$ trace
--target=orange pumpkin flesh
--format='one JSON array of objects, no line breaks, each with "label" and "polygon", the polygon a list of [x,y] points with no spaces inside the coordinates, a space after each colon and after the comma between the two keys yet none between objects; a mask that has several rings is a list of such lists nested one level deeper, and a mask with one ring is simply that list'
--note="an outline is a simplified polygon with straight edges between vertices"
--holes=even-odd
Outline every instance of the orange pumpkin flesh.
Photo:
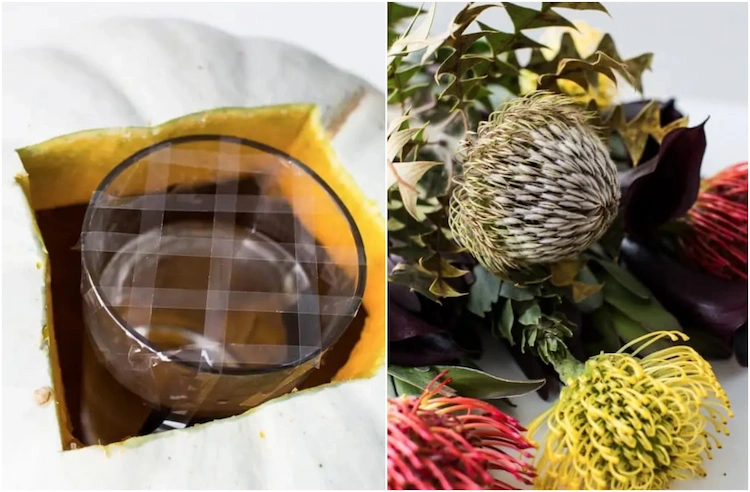
[{"label": "orange pumpkin flesh", "polygon": [[[59,137],[18,151],[27,174],[18,177],[37,219],[37,235],[44,236],[46,261],[47,289],[47,322],[45,337],[48,343],[63,443],[65,448],[81,444],[80,429],[72,429],[81,425],[81,402],[65,400],[60,365],[61,351],[77,346],[57,337],[64,333],[82,333],[82,327],[56,327],[53,305],[53,283],[72,282],[76,273],[64,272],[57,265],[68,265],[77,258],[77,252],[54,246],[59,236],[79,234],[81,214],[97,186],[112,168],[136,152],[161,141],[182,136],[204,134],[230,135],[256,141],[281,150],[309,166],[332,188],[354,218],[363,239],[367,261],[367,281],[363,298],[363,315],[354,321],[354,325],[332,351],[339,360],[335,374],[311,376],[315,384],[371,377],[384,362],[385,344],[385,225],[378,208],[365,197],[353,179],[337,160],[315,107],[307,105],[287,105],[254,109],[226,108],[185,116],[155,127],[91,130]],[[137,407],[124,389],[117,389],[106,399],[99,399],[97,413],[98,430],[93,431],[100,441],[108,441],[121,434],[132,434],[138,419],[126,424],[103,417],[108,411],[107,406],[121,408],[131,402],[130,414],[141,414],[148,411]],[[311,230],[321,245],[334,246],[340,235],[338,229],[314,224]],[[108,374],[98,373],[98,385],[107,384]],[[64,235],[59,228],[67,221],[72,227]],[[67,322],[78,323],[75,317],[57,317]],[[55,276],[58,271],[69,278],[59,279]],[[67,289],[78,289],[77,281]],[[85,346],[76,350],[89,350]]]}]

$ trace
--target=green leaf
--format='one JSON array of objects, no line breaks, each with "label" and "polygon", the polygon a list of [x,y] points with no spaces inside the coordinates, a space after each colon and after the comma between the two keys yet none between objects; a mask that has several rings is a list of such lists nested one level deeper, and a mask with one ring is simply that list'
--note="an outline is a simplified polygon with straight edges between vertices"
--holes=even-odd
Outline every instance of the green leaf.
[{"label": "green leaf", "polygon": [[420,65],[415,65],[410,67],[408,66],[405,68],[396,72],[396,73],[389,78],[388,83],[388,88],[398,88],[405,87],[408,83],[422,68]]},{"label": "green leaf", "polygon": [[395,89],[390,92],[388,99],[388,104],[394,104],[404,102],[416,94],[429,88],[431,84],[427,83],[413,85],[402,89]]},{"label": "green leaf", "polygon": [[512,345],[516,345],[512,335],[512,330],[514,323],[513,301],[511,299],[507,299],[502,310],[499,322],[497,326],[499,335],[509,341]]},{"label": "green leaf", "polygon": [[[611,310],[609,314],[615,329],[620,339],[626,343],[649,333],[641,324],[622,313],[617,310]],[[644,355],[673,346],[672,342],[665,338],[654,343],[645,349],[638,353]]]},{"label": "green leaf", "polygon": [[542,317],[542,312],[540,307],[536,302],[527,308],[521,315],[519,318],[519,323],[529,326],[530,325],[537,325]]},{"label": "green leaf", "polygon": [[418,387],[411,384],[395,377],[392,377],[393,382],[395,387],[396,394],[399,396],[418,396],[422,394],[423,390]]},{"label": "green leaf", "polygon": [[619,284],[638,297],[645,300],[649,299],[653,296],[650,291],[634,276],[628,271],[614,262],[600,258],[596,257],[592,258],[592,260],[605,269],[608,274],[616,280]]},{"label": "green leaf", "polygon": [[595,2],[542,2],[542,11],[547,11],[551,8],[559,8],[577,10],[582,11],[587,10],[600,11],[609,15],[608,11],[601,3]]},{"label": "green leaf", "polygon": [[556,26],[576,28],[571,22],[552,10],[540,11],[511,3],[503,2],[503,3],[516,31],[520,31],[526,29],[531,29]]},{"label": "green leaf", "polygon": [[[594,294],[576,303],[579,310],[584,313],[590,313],[602,306],[604,298],[600,287]],[[599,280],[593,273],[588,266],[584,266],[580,271],[578,275],[577,280],[586,284],[600,284]]]},{"label": "green leaf", "polygon": [[603,306],[592,314],[592,326],[602,339],[597,345],[599,349],[597,352],[601,350],[610,353],[616,352],[622,345],[616,329],[612,314],[615,309],[608,306]]},{"label": "green leaf", "polygon": [[511,299],[517,301],[526,301],[534,299],[535,296],[527,289],[522,287],[518,287],[511,282],[504,281],[502,284],[500,292],[500,296],[506,298]]},{"label": "green leaf", "polygon": [[625,315],[636,322],[646,331],[651,332],[665,330],[672,330],[681,331],[680,325],[674,316],[665,309],[653,298],[647,301],[639,298],[632,293],[617,282],[605,281],[605,284],[602,290],[605,301]]},{"label": "green leaf", "polygon": [[473,274],[475,279],[470,289],[467,305],[467,309],[471,312],[483,318],[487,312],[491,310],[493,305],[497,300],[500,292],[502,281],[496,276],[480,265],[476,265],[473,270]]},{"label": "green leaf", "polygon": [[426,371],[422,368],[409,368],[391,365],[388,369],[389,374],[416,387],[424,389],[438,374],[445,370],[449,370],[447,377],[452,379],[448,386],[461,396],[485,400],[498,399],[523,395],[535,391],[544,385],[545,380],[532,380],[518,381],[505,379],[494,376],[480,370],[466,367],[452,366],[432,366]]},{"label": "green leaf", "polygon": [[420,9],[405,5],[393,2],[388,2],[388,9],[387,13],[389,26],[395,26],[397,23],[406,18],[412,18],[423,12]]},{"label": "green leaf", "polygon": [[615,260],[619,260],[620,250],[620,246],[625,235],[625,228],[624,213],[620,211],[612,224],[599,241],[599,243],[603,248],[605,253]]}]

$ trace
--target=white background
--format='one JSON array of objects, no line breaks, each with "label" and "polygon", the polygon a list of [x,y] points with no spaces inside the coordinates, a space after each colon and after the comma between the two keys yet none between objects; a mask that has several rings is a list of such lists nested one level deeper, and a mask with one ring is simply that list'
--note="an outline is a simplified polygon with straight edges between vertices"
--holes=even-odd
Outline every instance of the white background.
[{"label": "white background", "polygon": [[[611,16],[600,12],[559,9],[559,13],[570,20],[583,20],[598,30],[612,35],[621,56],[627,58],[646,52],[655,53],[652,70],[644,75],[644,85],[648,95],[656,97],[676,96],[710,102],[748,104],[748,3],[703,2],[699,3],[676,2],[664,3],[609,2],[603,1]],[[463,4],[459,3],[446,3],[438,6],[433,31],[443,31]],[[497,29],[512,29],[512,24],[504,10],[497,8],[487,10],[479,17],[483,22]],[[525,6],[538,9],[540,2],[515,2]],[[543,29],[527,31],[530,36],[538,38]],[[421,2],[403,2],[418,7]]]},{"label": "white background", "polygon": [[[730,164],[747,159],[748,113],[748,3],[650,3],[624,3],[604,2],[612,17],[599,12],[561,11],[570,19],[587,21],[598,29],[613,35],[621,55],[627,58],[649,50],[655,54],[652,71],[643,75],[647,97],[676,97],[679,109],[689,114],[693,125],[711,116],[706,128],[709,143],[704,161],[704,174],[710,174]],[[338,66],[362,77],[378,89],[385,90],[385,22],[386,7],[384,2],[332,3],[112,3],[103,4],[26,3],[3,4],[3,49],[25,46],[49,36],[60,26],[117,16],[144,17],[174,17],[207,23],[237,35],[277,38],[303,46]],[[433,30],[444,30],[463,3],[440,3]],[[512,26],[502,9],[491,9],[482,15],[483,21],[498,29]],[[524,2],[530,7],[538,6],[539,2]],[[404,2],[419,6],[420,2]]]},{"label": "white background", "polygon": [[239,36],[252,36],[279,39],[296,44],[326,59],[333,64],[361,77],[380,90],[385,91],[386,6],[384,2],[338,3],[298,3],[294,2],[254,3],[131,3],[103,2],[98,4],[90,3],[3,3],[2,37],[3,49],[16,48],[35,43],[50,36],[60,27],[118,16],[149,18],[176,18],[202,22]]},{"label": "white background", "polygon": [[[652,71],[644,73],[643,80],[646,98],[676,98],[678,109],[689,115],[691,127],[710,117],[706,127],[708,145],[703,163],[703,173],[709,175],[729,165],[748,159],[748,4],[713,2],[692,3],[682,2],[659,3],[647,2],[604,2],[611,16],[600,12],[560,9],[559,13],[572,21],[583,20],[603,33],[612,34],[620,55],[626,59],[649,51],[654,54]],[[438,4],[432,32],[439,33],[447,29],[453,17],[466,3],[451,2]],[[481,13],[480,20],[496,29],[509,30],[513,27],[506,13],[498,7]],[[622,90],[623,98],[628,100],[636,95],[634,91]],[[528,7],[539,8],[541,2],[516,2]],[[542,30],[530,30],[526,33],[537,40]],[[422,2],[402,2],[417,7],[421,6]],[[522,62],[528,60],[528,53],[519,56]]]}]

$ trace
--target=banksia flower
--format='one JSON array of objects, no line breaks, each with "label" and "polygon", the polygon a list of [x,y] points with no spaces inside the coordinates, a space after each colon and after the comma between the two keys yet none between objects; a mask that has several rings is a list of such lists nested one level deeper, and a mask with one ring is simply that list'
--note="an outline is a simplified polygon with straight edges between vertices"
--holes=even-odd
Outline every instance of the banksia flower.
[{"label": "banksia flower", "polygon": [[498,472],[514,478],[521,483],[530,485],[535,474],[527,459],[532,457],[527,450],[533,447],[523,436],[524,429],[513,419],[486,402],[470,398],[437,396],[451,379],[436,383],[448,371],[444,371],[434,379],[420,397],[391,398],[388,404],[388,490],[443,490],[492,489],[511,490],[516,488],[499,478]]},{"label": "banksia flower", "polygon": [[[567,386],[561,390],[559,400],[546,412],[530,425],[529,436],[533,435],[543,423],[547,423],[548,431],[537,465],[539,476],[536,487],[547,489],[666,489],[673,479],[684,479],[706,475],[702,465],[704,456],[712,458],[711,449],[721,446],[714,432],[728,433],[726,415],[732,416],[728,399],[708,363],[691,347],[684,345],[671,346],[639,359],[634,356],[648,346],[665,337],[675,340],[689,338],[680,332],[656,332],[634,340],[616,353],[596,356],[570,371],[560,371]],[[632,355],[623,353],[624,348],[639,345]]]},{"label": "banksia flower", "polygon": [[463,173],[451,198],[449,224],[457,242],[468,249],[483,266],[500,276],[536,264],[552,263],[575,256],[602,236],[616,216],[620,197],[616,168],[607,150],[589,123],[590,115],[567,96],[538,92],[528,96],[511,100],[479,126],[475,141],[467,144]]},{"label": "banksia flower", "polygon": [[686,216],[685,221],[689,227],[688,232],[681,237],[682,252],[687,263],[712,275],[732,280],[748,280],[748,163],[744,162],[733,166],[704,181],[697,200]]}]

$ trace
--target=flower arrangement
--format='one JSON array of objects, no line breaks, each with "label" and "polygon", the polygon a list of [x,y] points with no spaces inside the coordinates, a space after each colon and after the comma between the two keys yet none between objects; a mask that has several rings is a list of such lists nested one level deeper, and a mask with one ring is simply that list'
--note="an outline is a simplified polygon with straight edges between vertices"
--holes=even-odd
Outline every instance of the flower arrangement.
[{"label": "flower arrangement", "polygon": [[[708,361],[733,358],[747,367],[747,163],[737,164],[712,177],[700,177],[706,142],[704,123],[691,126],[672,100],[618,101],[618,87],[626,83],[642,94],[642,74],[651,68],[652,54],[621,58],[612,37],[566,19],[561,9],[607,11],[600,3],[555,2],[536,9],[513,4],[466,4],[443,32],[432,27],[436,7],[421,9],[389,3],[388,58],[389,280],[389,370],[397,397],[389,402],[389,488],[397,489],[468,488],[519,488],[530,482],[545,489],[664,489],[677,480],[706,475],[703,463],[720,445],[718,434],[726,434],[731,405]],[[512,405],[513,397],[536,391],[552,405],[526,430],[486,401]],[[479,359],[501,346],[516,362],[528,379],[515,380],[481,370]],[[487,25],[485,11],[504,8],[514,28],[506,32]],[[510,460],[506,449],[493,446],[500,441],[516,451]],[[539,42],[527,34],[538,28],[544,31]],[[500,479],[497,470],[512,472]]]}]

